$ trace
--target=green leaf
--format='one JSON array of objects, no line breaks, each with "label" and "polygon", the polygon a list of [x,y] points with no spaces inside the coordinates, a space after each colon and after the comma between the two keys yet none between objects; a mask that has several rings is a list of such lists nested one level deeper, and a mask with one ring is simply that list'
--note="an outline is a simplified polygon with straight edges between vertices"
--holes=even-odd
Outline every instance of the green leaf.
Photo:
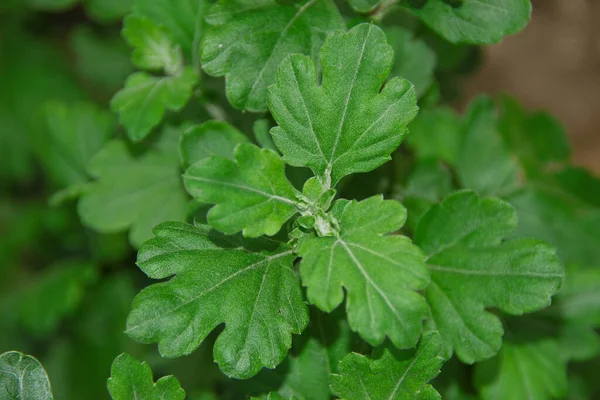
[{"label": "green leaf", "polygon": [[267,107],[267,87],[275,82],[275,74],[280,63],[288,54],[297,53],[314,56],[328,33],[337,29],[344,29],[343,20],[332,0],[302,0],[289,5],[275,0],[221,0],[212,7],[206,17],[207,22],[213,26],[207,33],[203,41],[201,51],[202,69],[211,76],[225,76],[227,97],[234,107],[250,111],[265,111]]},{"label": "green leaf", "polygon": [[376,7],[380,2],[380,0],[349,0],[349,3],[354,10],[361,13],[367,13],[375,9]]},{"label": "green leaf", "polygon": [[443,359],[439,355],[442,349],[442,341],[438,332],[432,331],[424,333],[416,350],[400,351],[392,347],[385,347],[376,349],[373,359],[354,353],[348,354],[341,362],[339,375],[332,375],[332,391],[345,400],[372,399],[406,400],[439,398],[439,394],[427,383],[439,374]]},{"label": "green leaf", "polygon": [[152,236],[151,229],[163,221],[185,220],[188,198],[182,186],[180,175],[179,159],[176,148],[181,129],[166,126],[160,142],[139,156],[132,155],[124,141],[116,140],[109,142],[92,160],[89,166],[89,172],[98,179],[90,184],[78,203],[78,213],[84,224],[102,233],[112,233],[130,230],[129,238],[132,244],[136,247]]},{"label": "green leaf", "polygon": [[400,203],[390,200],[383,201],[382,196],[375,196],[360,202],[339,200],[334,203],[331,213],[339,224],[339,236],[311,238],[301,243],[298,250],[302,260],[300,267],[303,285],[308,288],[307,293],[309,301],[328,313],[336,308],[344,299],[343,286],[347,292],[346,309],[351,328],[371,345],[378,345],[388,336],[397,347],[405,348],[414,346],[420,336],[422,328],[421,323],[428,313],[426,302],[416,291],[426,287],[429,280],[422,253],[407,237],[398,235],[387,235],[400,229],[406,218],[406,211]]},{"label": "green leaf", "polygon": [[181,387],[179,381],[173,376],[167,376],[160,378],[155,384],[153,381],[152,372],[149,366],[144,362],[139,362],[130,355],[123,353],[116,358],[111,368],[111,375],[107,383],[110,394],[113,400],[128,400],[133,399],[156,400],[168,399],[171,400],[181,400],[185,399],[185,392]]},{"label": "green leaf", "polygon": [[69,38],[70,49],[74,56],[74,66],[79,76],[86,82],[93,84],[95,89],[111,95],[121,88],[126,79],[133,71],[130,59],[128,46],[117,36],[95,33],[91,26],[79,26],[72,31]]},{"label": "green leaf", "polygon": [[466,118],[466,130],[461,150],[456,164],[458,176],[463,187],[477,191],[480,195],[495,195],[510,192],[520,186],[520,166],[511,154],[500,133],[497,126],[497,116],[493,101],[487,97],[480,97],[471,103]]},{"label": "green leaf", "polygon": [[62,319],[66,316],[73,314],[82,301],[88,287],[96,281],[97,277],[96,267],[88,262],[74,261],[57,264],[35,278],[24,290],[20,296],[19,307],[19,317],[22,323],[30,333],[37,336],[48,335],[55,331]]},{"label": "green leaf", "polygon": [[558,291],[564,278],[563,268],[554,249],[542,242],[530,239],[504,240],[517,227],[516,211],[507,203],[495,198],[479,198],[474,192],[462,191],[450,195],[442,202],[432,207],[421,219],[415,235],[415,242],[427,255],[427,261],[431,274],[431,283],[425,292],[436,325],[444,340],[444,351],[447,359],[454,351],[462,362],[471,363],[492,357],[500,349],[503,332],[502,325],[498,317],[485,310],[492,307],[510,315],[517,315],[538,310],[548,306],[552,295]]},{"label": "green leaf", "polygon": [[180,152],[182,160],[182,164],[186,168],[198,161],[214,156],[223,157],[233,159],[234,151],[235,147],[239,144],[248,142],[248,138],[237,129],[226,122],[220,121],[213,120],[205,122],[201,125],[191,127],[186,130],[181,138],[180,145]]},{"label": "green leaf", "polygon": [[142,69],[153,70],[164,70],[168,75],[172,75],[181,69],[183,61],[179,47],[173,44],[166,33],[165,29],[155,24],[149,19],[139,15],[133,14],[128,16],[124,20],[124,27],[122,33],[127,42],[134,48],[132,55],[132,61],[134,65]]},{"label": "green leaf", "polygon": [[413,86],[402,78],[393,78],[382,87],[392,67],[393,61],[393,49],[387,44],[384,32],[373,24],[359,24],[347,33],[336,32],[328,38],[321,49],[321,61],[323,72],[322,84],[318,86],[316,68],[309,57],[298,55],[289,56],[281,64],[277,74],[277,83],[269,89],[269,107],[279,126],[271,130],[275,143],[284,155],[284,161],[290,165],[310,167],[316,175],[335,184],[344,176],[353,173],[370,171],[390,160],[390,154],[398,147],[407,131],[406,126],[417,114],[416,96]]},{"label": "green leaf", "polygon": [[434,72],[437,58],[435,52],[428,46],[424,40],[415,38],[412,32],[399,26],[392,26],[385,29],[386,34],[395,54],[395,60],[391,75],[405,78],[414,85],[418,96],[423,96],[432,84],[434,80]]},{"label": "green leaf", "polygon": [[43,124],[44,128],[36,136],[36,148],[45,171],[59,186],[75,185],[87,182],[89,178],[87,167],[90,159],[101,149],[104,144],[114,133],[115,124],[112,115],[108,112],[100,109],[92,103],[77,103],[70,105],[58,102],[49,102],[42,108]]},{"label": "green leaf", "polygon": [[417,158],[422,159],[438,158],[451,165],[456,165],[459,159],[460,149],[463,143],[465,130],[463,121],[461,117],[457,115],[455,111],[446,107],[438,107],[431,109],[425,109],[421,110],[416,118],[409,124],[410,133],[407,138],[409,146],[415,150]]},{"label": "green leaf", "polygon": [[8,399],[21,400],[53,400],[50,383],[45,370],[38,360],[31,356],[15,351],[9,351],[0,355],[0,397]]},{"label": "green leaf", "polygon": [[272,150],[278,153],[278,150],[274,143],[270,134],[270,121],[266,119],[259,119],[255,121],[253,127],[253,131],[256,141],[261,148],[267,148]]},{"label": "green leaf", "polygon": [[128,136],[134,141],[138,141],[146,137],[154,127],[160,123],[166,110],[179,111],[185,106],[192,94],[192,90],[198,79],[196,72],[190,67],[186,67],[175,75],[164,77],[156,77],[144,72],[138,72],[131,75],[127,80],[124,87],[111,99],[111,109],[119,114],[120,123],[126,128]]},{"label": "green leaf", "polygon": [[584,323],[595,328],[600,328],[600,269],[596,268],[586,269],[572,267],[566,271],[568,277],[563,288],[557,297],[557,307],[562,317],[568,320],[572,320]]},{"label": "green leaf", "polygon": [[157,25],[164,27],[172,41],[181,47],[187,57],[192,59],[197,56],[197,52],[199,51],[200,41],[206,29],[204,19],[206,15],[210,2],[206,0],[134,0],[135,12],[151,20]]},{"label": "green leaf", "polygon": [[505,342],[497,357],[475,365],[475,384],[482,400],[495,399],[516,399],[547,400],[562,398],[566,394],[567,386],[567,376],[566,365],[559,355],[561,351],[556,342],[551,339],[541,339],[541,340],[518,343]]},{"label": "green leaf", "polygon": [[196,200],[217,205],[208,212],[208,221],[210,225],[227,234],[243,231],[244,236],[251,237],[276,234],[284,223],[297,212],[296,191],[285,176],[283,162],[275,152],[267,149],[261,149],[251,144],[242,143],[235,148],[233,160],[223,157],[217,156],[198,161],[187,170],[184,176],[184,182],[188,191]]},{"label": "green leaf", "polygon": [[456,6],[452,5],[450,0],[427,0],[423,6],[419,7],[407,2],[403,4],[421,18],[423,22],[450,42],[455,43],[489,44],[498,42],[506,35],[514,34],[522,30],[530,19],[532,6],[530,0],[460,0],[460,5]]},{"label": "green leaf", "polygon": [[108,23],[117,21],[121,19],[131,10],[134,0],[82,0],[85,6],[86,13],[93,19],[101,23]]},{"label": "green leaf", "polygon": [[195,227],[173,222],[160,225],[154,230],[156,237],[143,245],[138,256],[138,265],[150,278],[163,279],[176,274],[170,281],[149,286],[136,297],[127,324],[127,334],[143,343],[159,342],[159,352],[166,357],[176,357],[191,353],[218,325],[225,323],[225,328],[216,341],[214,348],[214,358],[224,373],[235,378],[248,378],[254,375],[263,367],[273,368],[283,361],[291,344],[291,333],[299,334],[309,321],[298,280],[291,266],[296,256],[285,246],[268,240],[243,240],[239,237],[225,237],[204,226]]}]

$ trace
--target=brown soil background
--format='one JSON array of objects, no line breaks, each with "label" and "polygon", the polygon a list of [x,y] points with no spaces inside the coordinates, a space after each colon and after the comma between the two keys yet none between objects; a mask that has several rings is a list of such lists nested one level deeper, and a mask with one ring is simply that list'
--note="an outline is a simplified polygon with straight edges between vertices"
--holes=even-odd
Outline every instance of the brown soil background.
[{"label": "brown soil background", "polygon": [[466,100],[479,92],[494,93],[507,92],[520,99],[529,110],[545,109],[557,116],[566,128],[573,145],[575,163],[592,169],[600,175],[600,0],[533,0],[533,17],[527,28],[515,36],[505,38],[502,43],[487,48],[484,55],[485,59],[481,71],[467,83]]}]

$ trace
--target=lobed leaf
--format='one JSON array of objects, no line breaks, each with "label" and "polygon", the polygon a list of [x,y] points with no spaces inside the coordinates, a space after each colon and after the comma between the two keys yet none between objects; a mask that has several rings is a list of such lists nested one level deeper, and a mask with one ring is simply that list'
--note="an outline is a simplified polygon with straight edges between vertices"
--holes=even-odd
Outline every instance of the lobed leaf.
[{"label": "lobed leaf", "polygon": [[529,239],[504,240],[517,227],[516,211],[507,203],[495,198],[480,199],[474,192],[462,191],[450,195],[440,203],[432,207],[421,219],[415,235],[415,243],[425,252],[431,276],[431,282],[425,294],[430,306],[434,321],[444,340],[444,351],[447,358],[454,352],[462,362],[471,363],[492,357],[500,349],[503,330],[500,318],[485,310],[492,307],[512,315],[517,315],[538,310],[548,306],[551,298],[559,289],[564,279],[563,267],[553,248],[542,242]]},{"label": "lobed leaf", "polygon": [[176,357],[191,353],[219,325],[225,323],[225,328],[216,341],[214,348],[214,358],[224,373],[234,378],[248,378],[254,375],[263,367],[273,368],[283,361],[291,344],[291,333],[299,334],[309,321],[298,280],[291,266],[295,258],[287,246],[265,239],[250,240],[220,235],[205,226],[194,227],[183,223],[169,222],[155,228],[155,238],[143,244],[138,256],[138,266],[153,279],[163,279],[175,274],[170,280],[147,287],[135,298],[132,311],[127,322],[127,335],[143,343],[159,342],[159,352],[166,357]]},{"label": "lobed leaf", "polygon": [[19,400],[54,400],[49,380],[45,370],[38,360],[31,356],[15,351],[9,351],[0,355],[0,398]]},{"label": "lobed leaf", "polygon": [[436,390],[427,383],[438,375],[444,359],[439,356],[442,349],[442,341],[438,332],[431,331],[424,334],[416,350],[400,351],[391,347],[384,347],[376,350],[373,359],[354,353],[349,354],[340,362],[339,373],[331,376],[331,384],[332,390],[336,395],[345,400],[372,399],[407,400],[440,398]]},{"label": "lobed leaf", "polygon": [[347,295],[346,309],[351,328],[356,331],[371,345],[379,345],[387,335],[397,347],[405,348],[414,346],[420,336],[422,327],[421,322],[428,314],[426,302],[416,291],[426,287],[429,280],[422,253],[406,236],[387,235],[401,228],[406,218],[406,211],[400,203],[375,196],[360,202],[337,200],[330,211],[339,224],[339,236],[313,237],[301,242],[298,251],[302,258],[300,269],[303,285],[307,287],[307,295],[310,302],[327,312],[333,311],[343,300],[345,287]]},{"label": "lobed leaf", "polygon": [[207,33],[202,43],[201,54],[202,67],[207,74],[214,76],[225,76],[227,97],[232,105],[237,108],[250,111],[265,111],[267,107],[267,87],[274,83],[276,70],[283,59],[289,54],[297,53],[311,55],[320,47],[326,35],[333,30],[344,28],[343,20],[332,0],[302,0],[288,5],[276,0],[220,0],[211,8],[206,17],[206,21],[213,26]]},{"label": "lobed leaf", "polygon": [[133,399],[156,400],[168,399],[169,400],[182,400],[186,397],[185,392],[181,387],[178,380],[173,376],[167,376],[160,378],[155,384],[153,381],[152,372],[149,366],[144,362],[139,362],[130,355],[123,353],[116,358],[113,363],[111,369],[111,375],[107,383],[108,389],[113,400],[129,400]]},{"label": "lobed leaf", "polygon": [[359,24],[346,33],[338,32],[327,38],[320,52],[323,73],[322,84],[318,85],[316,67],[310,58],[302,55],[291,55],[282,62],[277,73],[277,83],[269,89],[269,108],[279,126],[271,130],[274,141],[282,153],[285,162],[294,166],[305,166],[311,168],[315,174],[335,184],[345,175],[373,170],[390,159],[390,154],[398,147],[407,131],[406,126],[416,115],[417,110],[415,90],[409,82],[398,77],[384,83],[393,65],[393,51],[381,29],[372,24]]},{"label": "lobed leaf", "polygon": [[249,143],[241,143],[235,149],[232,159],[216,156],[201,160],[189,167],[184,176],[184,182],[188,191],[196,200],[217,205],[208,212],[208,224],[225,233],[230,234],[242,231],[244,236],[251,237],[276,234],[284,223],[297,212],[296,191],[285,176],[283,163],[276,153],[267,149],[261,149]]}]

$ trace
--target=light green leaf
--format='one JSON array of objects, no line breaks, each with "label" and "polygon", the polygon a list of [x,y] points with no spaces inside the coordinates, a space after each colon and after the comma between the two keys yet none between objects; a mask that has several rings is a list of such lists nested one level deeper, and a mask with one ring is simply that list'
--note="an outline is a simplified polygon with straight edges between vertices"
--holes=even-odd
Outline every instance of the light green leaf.
[{"label": "light green leaf", "polygon": [[86,13],[93,19],[101,23],[108,23],[117,21],[123,18],[131,9],[133,4],[133,0],[82,0],[85,6]]},{"label": "light green leaf", "polygon": [[136,297],[127,324],[127,334],[143,343],[159,342],[159,352],[166,357],[176,357],[191,353],[219,325],[225,323],[225,328],[216,341],[214,348],[214,358],[224,373],[235,378],[248,378],[254,375],[263,367],[273,368],[283,361],[291,344],[291,333],[300,334],[308,322],[307,308],[303,301],[300,286],[292,267],[295,257],[288,247],[266,239],[242,240],[239,236],[227,237],[210,230],[208,226],[194,226],[172,222],[160,225],[154,230],[156,237],[143,245],[138,256],[138,265],[150,278],[163,279],[176,274],[170,281],[149,286]]},{"label": "light green leaf", "polygon": [[251,144],[242,143],[235,148],[233,160],[217,156],[201,160],[190,167],[184,175],[184,182],[188,191],[196,200],[217,205],[208,212],[208,221],[211,226],[227,234],[243,231],[244,236],[251,237],[276,234],[284,223],[297,212],[296,191],[285,176],[283,162],[275,152],[267,149],[261,149]]},{"label": "light green leaf", "polygon": [[77,73],[86,82],[93,84],[95,89],[111,95],[121,88],[127,77],[134,71],[130,61],[130,51],[127,45],[116,35],[99,34],[94,31],[91,26],[83,25],[71,31],[69,40],[70,49],[74,56],[74,65]]},{"label": "light green leaf", "polygon": [[428,314],[426,302],[416,291],[426,287],[429,280],[422,253],[407,237],[398,235],[387,235],[400,229],[406,218],[406,211],[400,203],[390,200],[384,201],[380,195],[359,202],[339,200],[334,203],[331,213],[339,224],[339,236],[311,238],[301,243],[298,250],[302,260],[300,267],[303,284],[306,288],[309,301],[328,313],[336,308],[344,299],[344,287],[347,294],[346,309],[350,326],[370,344],[379,345],[387,335],[396,347],[405,348],[414,346],[422,331],[422,321]]},{"label": "light green leaf", "polygon": [[530,0],[458,0],[459,5],[451,5],[452,1],[444,0],[427,0],[422,7],[418,7],[406,1],[402,4],[411,10],[422,19],[422,21],[450,42],[457,43],[487,44],[499,42],[506,35],[514,34],[522,30],[530,19],[532,6]]},{"label": "light green leaf", "polygon": [[55,331],[63,318],[73,313],[81,303],[88,287],[97,280],[97,272],[95,266],[88,262],[74,261],[57,264],[36,277],[22,292],[19,302],[19,318],[29,332],[35,335],[48,335]]},{"label": "light green leaf", "polygon": [[406,400],[439,398],[439,394],[427,383],[439,374],[443,359],[439,356],[442,348],[442,341],[438,332],[425,332],[416,350],[400,351],[392,347],[385,347],[376,349],[373,359],[354,353],[349,354],[340,362],[339,375],[331,375],[332,390],[336,395],[345,400],[373,399]]},{"label": "light green leaf", "polygon": [[426,297],[429,303],[434,321],[444,340],[444,351],[447,358],[454,352],[462,362],[471,363],[492,357],[500,349],[503,331],[499,318],[485,309],[492,307],[511,315],[517,315],[538,310],[548,306],[552,295],[558,291],[564,278],[563,268],[553,248],[542,242],[530,239],[504,240],[516,228],[517,220],[515,211],[509,204],[494,198],[479,198],[474,192],[462,191],[450,195],[442,202],[432,207],[421,219],[415,235],[415,243],[427,254],[427,261],[431,274],[431,282],[426,291]]},{"label": "light green leaf", "polygon": [[76,103],[70,106],[64,103],[54,102],[49,102],[42,108],[43,124],[44,128],[36,133],[36,147],[45,172],[60,186],[81,184],[88,181],[87,165],[91,159],[114,133],[115,124],[112,115],[108,112],[100,109],[92,103]]},{"label": "light green leaf", "polygon": [[465,125],[466,130],[456,166],[458,175],[463,187],[477,191],[480,195],[496,195],[512,191],[520,186],[520,166],[511,154],[500,133],[497,126],[497,114],[493,101],[487,97],[480,97],[472,102],[467,113]]},{"label": "light green leaf", "polygon": [[234,151],[235,147],[240,143],[248,143],[248,138],[236,128],[226,122],[220,121],[212,120],[204,123],[198,126],[192,126],[186,130],[181,138],[180,145],[180,152],[182,160],[182,164],[186,168],[198,161],[214,156],[218,156],[233,159]]},{"label": "light green leaf", "polygon": [[134,65],[142,69],[153,70],[164,70],[168,75],[172,75],[176,73],[181,69],[183,61],[179,47],[172,43],[164,29],[147,18],[136,14],[128,15],[124,20],[124,27],[122,33],[125,39],[134,49],[132,55],[132,61]]},{"label": "light green leaf", "polygon": [[0,355],[0,397],[4,399],[25,400],[53,400],[50,383],[45,370],[38,360],[31,356],[15,351],[9,351]]},{"label": "light green leaf", "polygon": [[284,4],[276,0],[219,0],[206,15],[206,21],[214,27],[207,32],[202,45],[201,52],[202,68],[211,76],[225,76],[227,97],[234,107],[250,111],[265,111],[267,107],[267,87],[275,82],[275,73],[282,60],[289,54],[297,53],[314,56],[328,33],[334,30],[344,28],[343,20],[332,0],[303,0],[289,4]]},{"label": "light green leaf", "polygon": [[561,398],[566,394],[567,386],[567,374],[566,365],[559,355],[561,351],[556,342],[551,339],[540,339],[540,340],[517,343],[505,342],[497,357],[475,365],[475,384],[482,400],[495,399],[513,399],[546,400]]},{"label": "light green leaf", "polygon": [[83,223],[96,230],[105,233],[114,233],[130,229],[130,241],[136,247],[152,236],[151,231],[153,227],[164,221],[185,219],[188,199],[181,182],[177,142],[180,132],[180,128],[166,127],[159,143],[139,156],[133,156],[124,141],[116,140],[109,142],[92,160],[88,170],[97,180],[90,185],[78,203],[78,212]]},{"label": "light green leaf", "polygon": [[179,382],[173,375],[160,378],[155,384],[153,381],[152,372],[149,366],[144,362],[139,362],[129,354],[123,353],[116,358],[113,363],[111,369],[111,375],[107,383],[108,389],[113,400],[129,400],[133,399],[154,400],[160,400],[164,399],[173,400],[181,400],[185,399],[185,392],[181,387]]},{"label": "light green leaf", "polygon": [[459,159],[460,151],[463,141],[465,129],[463,119],[453,110],[446,107],[438,107],[431,109],[425,109],[421,110],[416,118],[409,125],[410,133],[407,138],[409,146],[415,150],[416,156],[420,159],[438,158],[452,165],[456,165]]},{"label": "light green leaf", "polygon": [[206,0],[134,0],[135,12],[151,20],[157,25],[164,27],[168,33],[172,41],[181,47],[187,57],[192,59],[196,57],[200,46],[200,41],[206,30],[204,19],[210,2]]},{"label": "light green leaf", "polygon": [[392,26],[385,29],[386,34],[395,54],[395,60],[391,75],[405,78],[413,84],[419,97],[425,94],[434,81],[434,72],[437,58],[435,52],[428,46],[424,40],[415,38],[412,32],[399,26]]},{"label": "light green leaf", "polygon": [[381,29],[371,24],[359,24],[347,33],[336,32],[326,40],[321,50],[321,60],[323,72],[322,84],[318,86],[316,69],[311,59],[301,55],[291,55],[283,61],[277,73],[277,84],[269,88],[269,107],[279,126],[271,130],[275,143],[284,156],[284,161],[290,165],[311,167],[315,174],[335,184],[345,175],[373,170],[390,159],[390,154],[398,147],[407,131],[406,126],[417,114],[416,96],[413,86],[405,79],[395,78],[389,81],[382,87],[392,67],[393,61],[393,51]]},{"label": "light green leaf", "polygon": [[270,121],[266,119],[257,119],[253,125],[253,131],[256,141],[260,147],[270,149],[278,153],[278,150],[274,143],[270,134]]},{"label": "light green leaf", "polygon": [[172,111],[178,111],[185,106],[192,94],[192,90],[198,79],[196,72],[190,67],[186,67],[176,75],[165,77],[156,77],[143,72],[134,73],[126,80],[125,87],[115,94],[111,101],[111,109],[119,114],[120,123],[126,128],[129,137],[134,141],[138,141],[146,137],[154,127],[160,123],[164,115],[166,109]]}]

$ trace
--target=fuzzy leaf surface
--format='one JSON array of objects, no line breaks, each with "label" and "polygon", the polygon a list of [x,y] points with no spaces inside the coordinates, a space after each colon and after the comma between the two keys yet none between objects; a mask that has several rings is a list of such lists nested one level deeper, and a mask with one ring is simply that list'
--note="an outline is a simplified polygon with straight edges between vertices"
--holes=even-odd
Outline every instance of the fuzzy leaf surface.
[{"label": "fuzzy leaf surface", "polygon": [[316,68],[311,58],[300,55],[291,55],[282,62],[277,73],[277,83],[269,89],[269,107],[279,126],[271,130],[275,143],[282,153],[285,162],[294,166],[303,166],[311,168],[315,174],[336,183],[347,174],[371,171],[390,159],[390,154],[399,146],[407,131],[406,126],[417,114],[416,95],[413,85],[402,78],[396,78],[384,83],[392,67],[394,55],[392,47],[388,45],[383,31],[373,24],[359,24],[346,33],[336,32],[327,39],[321,49],[320,56],[323,74],[322,83],[318,86]]},{"label": "fuzzy leaf surface", "polygon": [[145,72],[138,72],[131,75],[125,83],[125,87],[115,94],[110,103],[113,111],[119,114],[120,123],[124,126],[130,139],[134,141],[139,141],[146,137],[154,127],[160,123],[166,110],[173,111],[178,111],[185,106],[192,94],[192,90],[198,79],[196,72],[190,67],[185,67],[174,75],[163,77],[153,76]]},{"label": "fuzzy leaf surface", "polygon": [[416,291],[425,288],[429,282],[429,278],[422,253],[406,236],[388,235],[401,228],[406,218],[406,210],[400,203],[375,196],[360,202],[337,200],[330,211],[339,224],[340,230],[339,236],[310,238],[299,245],[299,253],[302,258],[300,269],[303,285],[308,288],[307,294],[310,302],[328,313],[336,308],[344,299],[344,287],[347,294],[346,309],[350,326],[372,345],[380,344],[387,335],[397,347],[405,348],[414,346],[421,332],[421,323],[428,313],[426,302]]},{"label": "fuzzy leaf surface", "polygon": [[127,335],[143,343],[158,343],[160,353],[166,357],[176,357],[188,354],[198,347],[210,332],[224,323],[225,328],[216,341],[214,348],[214,358],[224,373],[232,377],[243,379],[253,376],[263,367],[273,368],[283,361],[291,344],[291,333],[300,334],[308,322],[307,308],[303,301],[300,286],[292,267],[295,256],[286,246],[266,239],[248,240],[238,236],[228,237],[211,230],[208,226],[193,226],[182,223],[169,222],[159,225],[154,231],[155,237],[144,244],[138,255],[138,266],[152,279],[163,279],[175,275],[170,280],[147,287],[135,298],[132,311],[127,322]]},{"label": "fuzzy leaf surface", "polygon": [[215,156],[201,160],[191,166],[184,175],[184,182],[188,191],[196,200],[217,205],[208,212],[208,221],[211,226],[227,234],[231,234],[243,231],[244,236],[251,237],[276,234],[284,223],[296,213],[296,191],[285,176],[284,164],[279,156],[271,150],[261,149],[254,145],[242,143],[235,148],[233,160],[225,157]]},{"label": "fuzzy leaf surface", "polygon": [[45,370],[38,360],[31,356],[15,351],[10,351],[0,355],[0,397],[4,399],[25,400],[54,400],[49,380]]},{"label": "fuzzy leaf surface", "polygon": [[377,348],[373,360],[366,356],[354,353],[349,354],[340,362],[339,375],[331,375],[333,392],[342,399],[349,400],[375,399],[406,400],[435,398],[437,392],[427,383],[439,374],[443,359],[440,355],[442,348],[442,341],[438,332],[431,331],[424,334],[417,348],[413,350],[400,351],[392,347]]},{"label": "fuzzy leaf surface", "polygon": [[185,392],[181,387],[179,381],[173,376],[166,376],[161,378],[155,383],[154,383],[151,369],[146,362],[139,362],[129,354],[123,353],[116,358],[113,363],[111,369],[111,377],[108,379],[107,386],[113,400],[128,400],[133,399],[156,400],[181,400],[185,399]]},{"label": "fuzzy leaf surface", "polygon": [[226,76],[226,95],[234,107],[250,111],[265,111],[267,107],[267,87],[275,82],[275,74],[280,63],[287,55],[296,53],[314,56],[325,38],[328,32],[345,27],[341,16],[332,0],[304,0],[290,4],[284,4],[276,0],[220,0],[209,11],[206,18],[207,22],[213,26],[207,33],[203,42],[201,52],[202,69],[211,76]]},{"label": "fuzzy leaf surface", "polygon": [[430,209],[421,219],[415,235],[415,243],[427,254],[427,261],[431,274],[431,282],[426,291],[426,297],[430,305],[434,321],[444,340],[445,356],[449,358],[453,350],[462,362],[471,363],[492,357],[501,347],[503,328],[499,318],[485,309],[493,307],[511,315],[519,315],[541,309],[550,305],[551,296],[557,292],[564,279],[563,267],[553,248],[542,242],[530,239],[504,240],[517,226],[516,212],[507,202],[494,198],[480,198],[472,191],[460,191],[450,195]]},{"label": "fuzzy leaf surface", "polygon": [[530,0],[458,0],[459,5],[453,5],[447,0],[427,0],[421,8],[407,2],[403,5],[420,17],[423,22],[450,42],[457,43],[486,44],[497,43],[506,35],[514,34],[522,30],[530,19],[532,7]]},{"label": "fuzzy leaf surface", "polygon": [[185,219],[188,198],[182,186],[180,175],[179,160],[176,149],[180,128],[166,127],[159,143],[138,156],[132,155],[124,141],[117,140],[109,142],[91,161],[88,171],[98,179],[87,188],[78,205],[78,212],[83,223],[94,229],[104,233],[113,233],[130,229],[130,241],[136,247],[152,236],[152,228],[161,222]]},{"label": "fuzzy leaf surface", "polygon": [[236,128],[226,122],[220,121],[213,120],[205,122],[201,125],[191,127],[186,130],[181,138],[180,145],[180,152],[183,164],[186,168],[198,161],[213,156],[218,156],[233,159],[234,149],[238,144],[249,142],[248,138]]}]

